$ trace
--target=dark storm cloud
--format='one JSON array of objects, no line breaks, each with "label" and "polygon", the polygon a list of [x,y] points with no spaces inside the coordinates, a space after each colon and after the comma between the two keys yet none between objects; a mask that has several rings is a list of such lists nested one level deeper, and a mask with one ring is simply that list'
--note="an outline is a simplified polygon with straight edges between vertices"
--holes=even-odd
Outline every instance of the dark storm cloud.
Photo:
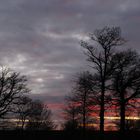
[{"label": "dark storm cloud", "polygon": [[[140,40],[139,37],[140,31],[139,27],[140,23],[140,4],[139,0],[78,0],[0,0],[0,61],[2,65],[6,65],[28,76],[31,89],[34,94],[39,94],[47,97],[50,99],[51,96],[61,97],[66,94],[70,91],[72,77],[76,72],[87,69],[86,57],[82,54],[82,49],[79,44],[80,39],[87,39],[86,36],[88,33],[93,31],[97,28],[101,28],[105,26],[120,26],[122,29],[124,37],[129,40],[128,45],[133,47],[139,49]],[[55,97],[50,100],[55,102]],[[43,99],[42,96],[38,96],[38,98]]]}]

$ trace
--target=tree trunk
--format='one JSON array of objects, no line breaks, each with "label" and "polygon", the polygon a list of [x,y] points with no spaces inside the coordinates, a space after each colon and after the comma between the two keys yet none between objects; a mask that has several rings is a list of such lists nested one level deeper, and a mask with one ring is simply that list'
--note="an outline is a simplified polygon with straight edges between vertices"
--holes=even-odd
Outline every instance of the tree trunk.
[{"label": "tree trunk", "polygon": [[83,102],[84,100],[83,104],[84,102],[83,107],[83,139],[86,139],[86,100],[87,92],[85,90],[84,98]]},{"label": "tree trunk", "polygon": [[105,90],[105,86],[103,82],[102,87],[101,99],[100,110],[100,132],[103,133],[104,133],[104,110],[105,112],[104,105],[104,98]]},{"label": "tree trunk", "polygon": [[22,119],[22,126],[21,127],[23,131],[24,129],[25,119]]},{"label": "tree trunk", "polygon": [[85,97],[87,96],[84,96],[84,100],[83,113],[83,133],[85,136],[86,124],[86,98]]},{"label": "tree trunk", "polygon": [[83,117],[83,130],[85,133],[86,127],[86,117],[85,119],[86,115],[85,117],[85,112],[84,110]]},{"label": "tree trunk", "polygon": [[124,101],[121,102],[120,111],[120,132],[123,133],[125,132],[125,105]]}]

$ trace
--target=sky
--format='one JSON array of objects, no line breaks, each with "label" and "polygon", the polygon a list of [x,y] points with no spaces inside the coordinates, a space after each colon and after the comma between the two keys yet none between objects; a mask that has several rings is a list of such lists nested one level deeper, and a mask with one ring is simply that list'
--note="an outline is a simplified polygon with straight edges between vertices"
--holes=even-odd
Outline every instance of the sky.
[{"label": "sky", "polygon": [[48,105],[56,114],[57,119],[61,117],[59,113],[64,103],[64,96],[70,92],[72,85],[72,79],[76,73],[89,69],[87,61],[79,42],[82,40],[86,40],[89,33],[93,32],[95,29],[99,29],[105,26],[120,26],[122,30],[122,35],[128,42],[122,47],[128,46],[139,51],[140,37],[140,0],[0,0],[0,65],[9,67],[15,71],[20,72],[28,77],[29,86],[32,91],[31,97],[35,99],[39,99],[48,104]]}]

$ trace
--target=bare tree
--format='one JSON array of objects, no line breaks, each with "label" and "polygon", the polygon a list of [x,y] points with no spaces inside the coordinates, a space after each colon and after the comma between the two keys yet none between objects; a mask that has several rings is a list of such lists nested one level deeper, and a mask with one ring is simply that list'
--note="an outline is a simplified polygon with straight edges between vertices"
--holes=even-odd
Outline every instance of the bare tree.
[{"label": "bare tree", "polygon": [[105,27],[102,29],[97,30],[92,34],[90,34],[90,38],[93,42],[94,40],[94,45],[91,45],[90,43],[83,41],[81,42],[81,46],[85,49],[85,53],[87,56],[89,61],[93,63],[93,66],[91,66],[95,69],[99,76],[100,82],[100,90],[99,92],[101,93],[100,100],[100,131],[103,132],[104,132],[104,120],[105,104],[104,100],[106,91],[106,83],[111,72],[112,72],[114,65],[110,65],[110,60],[113,54],[114,48],[115,46],[119,46],[123,44],[125,42],[123,38],[121,36],[121,31],[119,27],[115,27],[109,28],[110,27]]},{"label": "bare tree", "polygon": [[29,118],[29,122],[28,122],[26,127],[28,128],[26,129],[33,130],[51,130],[55,128],[55,125],[51,118],[52,116],[51,110],[49,110],[47,106],[43,106],[45,105],[43,104],[38,100],[37,101],[33,101],[31,107],[31,112]]},{"label": "bare tree", "polygon": [[83,72],[78,75],[76,80],[75,83],[75,87],[73,91],[73,97],[76,107],[78,114],[81,119],[81,121],[80,121],[84,131],[85,131],[86,127],[86,123],[87,124],[92,112],[92,108],[91,108],[93,104],[92,105],[93,97],[92,90],[93,86],[92,79],[92,74],[90,72],[86,71],[87,72]]},{"label": "bare tree", "polygon": [[136,105],[134,103],[136,102],[132,102],[133,99],[138,98],[139,98],[140,92],[140,58],[138,54],[135,51],[129,50],[118,53],[116,53],[112,59],[112,62],[116,64],[116,68],[113,73],[112,76],[112,83],[113,81],[112,87],[114,91],[114,96],[116,99],[117,104],[120,108],[120,118],[121,116],[120,123],[120,131],[123,132],[125,131],[126,126],[125,119],[126,113],[126,109],[128,105],[134,105],[132,106]]},{"label": "bare tree", "polygon": [[12,70],[4,68],[1,68],[0,71],[0,118],[3,118],[10,110],[11,112],[13,107],[12,105],[17,103],[17,100],[22,96],[27,93],[29,93],[29,89],[27,87],[27,80],[26,76],[21,76],[20,73],[14,72]]},{"label": "bare tree", "polygon": [[75,98],[74,100],[73,96],[66,96],[65,101],[66,101],[64,111],[64,117],[65,121],[64,126],[63,125],[64,130],[74,130],[78,129],[79,125],[78,127],[78,122],[79,118],[77,104],[75,102]]},{"label": "bare tree", "polygon": [[20,124],[22,131],[24,129],[26,125],[26,121],[28,120],[30,115],[32,111],[32,99],[28,98],[30,97],[22,96],[24,97],[19,98],[18,103],[16,105],[14,113],[16,113],[16,117],[19,119],[18,126]]}]

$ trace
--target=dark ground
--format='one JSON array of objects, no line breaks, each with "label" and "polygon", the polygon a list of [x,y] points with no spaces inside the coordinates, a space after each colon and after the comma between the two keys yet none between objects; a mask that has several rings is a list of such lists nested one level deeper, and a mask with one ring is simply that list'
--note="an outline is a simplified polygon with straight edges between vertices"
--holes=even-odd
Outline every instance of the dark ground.
[{"label": "dark ground", "polygon": [[24,139],[28,140],[29,139],[33,140],[35,139],[42,140],[40,139],[47,140],[122,140],[120,139],[127,140],[140,140],[140,132],[128,132],[122,135],[121,135],[117,132],[106,132],[104,133],[106,134],[102,135],[98,132],[94,132],[90,131],[86,132],[85,139],[83,136],[82,132],[78,131],[73,132],[55,131],[49,131],[51,132],[43,131],[0,131],[0,138],[7,139],[12,139],[16,140]]}]

